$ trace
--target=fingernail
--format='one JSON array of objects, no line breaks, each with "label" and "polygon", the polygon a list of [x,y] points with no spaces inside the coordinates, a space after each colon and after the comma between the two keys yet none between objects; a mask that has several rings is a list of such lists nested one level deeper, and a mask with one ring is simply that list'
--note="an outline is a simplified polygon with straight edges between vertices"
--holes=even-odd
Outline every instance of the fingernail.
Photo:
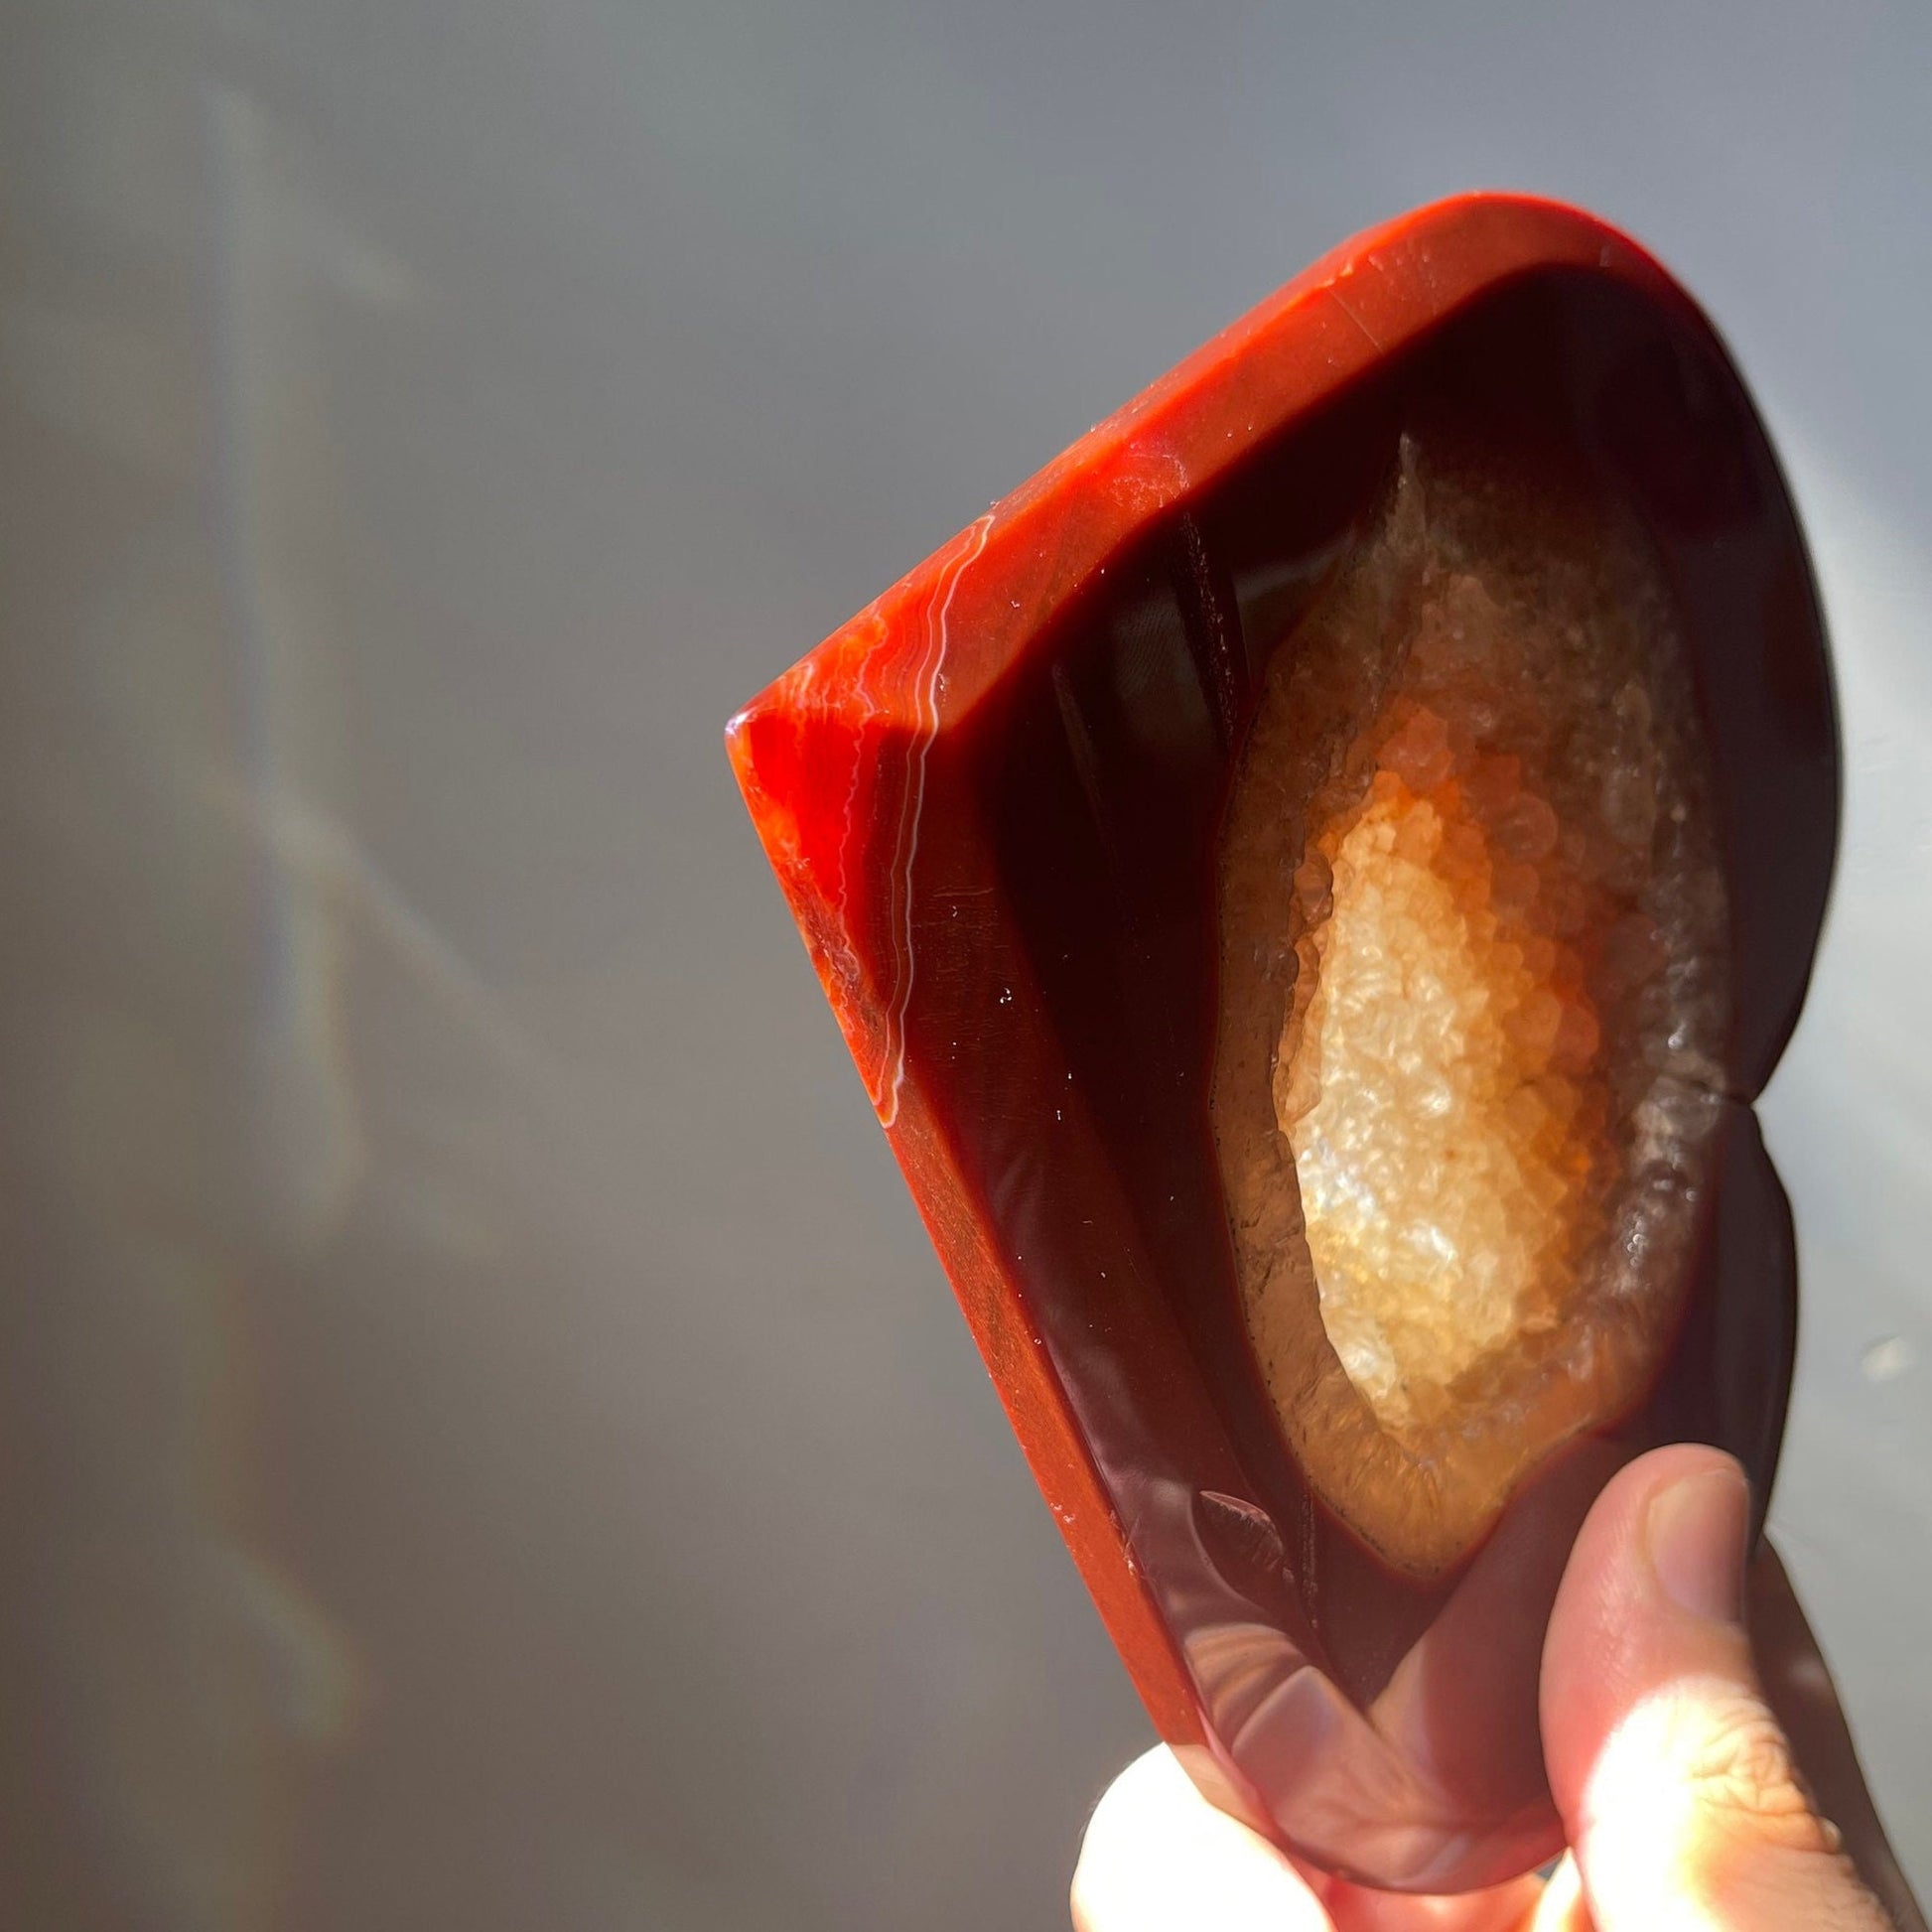
[{"label": "fingernail", "polygon": [[1652,1567],[1665,1593],[1681,1608],[1703,1619],[1732,1623],[1741,1620],[1744,1550],[1749,1514],[1749,1490],[1740,1472],[1731,1465],[1684,1476],[1653,1495],[1647,1510],[1646,1531]]}]

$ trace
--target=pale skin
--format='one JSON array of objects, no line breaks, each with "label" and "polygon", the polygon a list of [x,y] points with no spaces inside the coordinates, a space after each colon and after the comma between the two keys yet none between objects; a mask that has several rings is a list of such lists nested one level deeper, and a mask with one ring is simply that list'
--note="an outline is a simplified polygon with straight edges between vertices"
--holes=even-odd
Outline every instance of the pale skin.
[{"label": "pale skin", "polygon": [[1626,1467],[1607,1485],[1578,1537],[1554,1610],[1542,1664],[1541,1707],[1546,1765],[1570,1849],[1552,1874],[1449,1900],[1375,1894],[1304,1867],[1202,1799],[1165,1747],[1144,1755],[1118,1777],[1090,1821],[1071,1890],[1075,1932],[1927,1932],[1867,1796],[1830,1681],[1774,1553],[1745,1564],[1749,1496],[1736,1464],[1714,1449],[1685,1446],[1655,1450]]}]

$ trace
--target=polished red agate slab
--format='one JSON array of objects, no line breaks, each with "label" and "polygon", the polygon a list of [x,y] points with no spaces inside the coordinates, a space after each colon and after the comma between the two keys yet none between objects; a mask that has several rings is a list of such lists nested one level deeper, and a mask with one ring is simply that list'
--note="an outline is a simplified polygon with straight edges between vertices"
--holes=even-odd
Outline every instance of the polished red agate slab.
[{"label": "polished red agate slab", "polygon": [[1798,523],[1760,421],[1710,324],[1648,255],[1586,213],[1513,197],[1471,196],[1421,210],[1346,243],[1170,373],[879,599],[732,721],[729,749],[763,844],[1039,1484],[1160,1731],[1212,1798],[1294,1852],[1370,1885],[1441,1892],[1500,1881],[1558,1849],[1535,1719],[1542,1628],[1576,1525],[1611,1470],[1656,1442],[1703,1439],[1737,1453],[1765,1495],[1781,1434],[1796,1317],[1792,1223],[1750,1111],[1800,1009],[1833,863],[1839,764],[1826,644]]}]

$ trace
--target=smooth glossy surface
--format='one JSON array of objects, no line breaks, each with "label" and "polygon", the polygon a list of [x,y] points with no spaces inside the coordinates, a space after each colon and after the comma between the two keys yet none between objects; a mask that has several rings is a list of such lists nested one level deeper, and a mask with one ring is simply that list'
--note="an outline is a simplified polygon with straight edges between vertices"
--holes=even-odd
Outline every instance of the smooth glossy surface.
[{"label": "smooth glossy surface", "polygon": [[[1574,1524],[1609,1468],[1650,1441],[1695,1436],[1725,1445],[1768,1480],[1790,1372],[1793,1265],[1789,1216],[1747,1108],[1796,1019],[1831,867],[1838,766],[1822,636],[1797,524],[1757,421],[1710,329],[1656,265],[1597,221],[1548,205],[1475,197],[1413,215],[1338,249],[979,520],[753,704],[731,733],[741,782],[860,1067],[1046,1496],[1154,1718],[1209,1789],[1294,1848],[1376,1883],[1437,1890],[1488,1882],[1543,1858],[1555,1843],[1535,1731],[1534,1673],[1544,1614]],[[1286,629],[1384,475],[1397,429],[1419,395],[1576,454],[1650,533],[1677,599],[1711,746],[1737,973],[1719,1172],[1682,1329],[1644,1402],[1549,1461],[1470,1562],[1426,1587],[1392,1574],[1312,1500],[1261,1398],[1237,1312],[1205,1115],[1213,1031],[1213,839],[1267,644]]]}]

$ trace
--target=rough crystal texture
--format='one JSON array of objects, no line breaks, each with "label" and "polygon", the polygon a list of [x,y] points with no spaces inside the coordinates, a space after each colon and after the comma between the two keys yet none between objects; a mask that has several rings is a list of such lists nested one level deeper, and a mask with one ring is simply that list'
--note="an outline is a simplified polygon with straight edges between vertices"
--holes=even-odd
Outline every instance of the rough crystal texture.
[{"label": "rough crystal texture", "polygon": [[1578,491],[1453,443],[1407,440],[1388,507],[1314,613],[1276,652],[1228,814],[1222,862],[1223,996],[1213,1111],[1248,1324],[1278,1416],[1317,1491],[1389,1560],[1426,1575],[1461,1555],[1545,1451],[1640,1396],[1680,1304],[1717,1109],[1726,1009],[1724,897],[1706,794],[1705,757],[1664,585],[1637,543]]},{"label": "rough crystal texture", "polygon": [[[1334,908],[1311,933],[1315,989],[1297,1049],[1277,1067],[1278,1109],[1294,1153],[1324,1327],[1348,1375],[1389,1428],[1442,1417],[1451,1384],[1521,1327],[1550,1325],[1552,1289],[1587,1207],[1601,1106],[1591,1070],[1599,1031],[1587,995],[1557,978],[1557,950],[1494,886],[1482,829],[1445,782],[1418,796],[1389,765],[1386,749],[1367,802],[1343,835],[1324,834],[1311,863]],[[1555,820],[1547,804],[1529,798],[1539,841],[1555,845]],[[1441,719],[1418,712],[1441,738]]]}]

